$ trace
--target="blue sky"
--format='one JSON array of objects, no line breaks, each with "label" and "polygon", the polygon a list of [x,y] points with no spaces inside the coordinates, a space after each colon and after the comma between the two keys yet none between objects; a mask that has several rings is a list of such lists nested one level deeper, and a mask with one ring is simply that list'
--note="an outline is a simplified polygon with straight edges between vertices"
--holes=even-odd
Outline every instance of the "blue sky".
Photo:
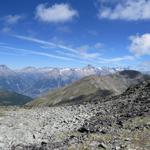
[{"label": "blue sky", "polygon": [[98,67],[103,66],[117,67],[118,66],[130,66],[134,68],[143,68],[150,71],[150,4],[150,0],[81,0],[32,0],[28,1],[24,0],[20,1],[21,0],[1,0],[0,9],[0,64],[5,64],[13,68],[21,68],[26,66],[45,67],[43,66],[62,67],[81,67],[90,64]]}]

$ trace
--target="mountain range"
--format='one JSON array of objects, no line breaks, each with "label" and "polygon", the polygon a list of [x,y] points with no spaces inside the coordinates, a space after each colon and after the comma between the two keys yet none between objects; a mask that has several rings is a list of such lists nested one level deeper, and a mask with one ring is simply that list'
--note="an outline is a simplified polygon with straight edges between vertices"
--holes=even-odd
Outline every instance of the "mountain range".
[{"label": "mountain range", "polygon": [[[105,72],[105,74],[92,74],[76,81],[71,81],[74,83],[67,84],[63,87],[60,86],[55,89],[49,89],[49,93],[45,94],[34,100],[26,96],[5,90],[4,89],[0,90],[0,105],[7,105],[7,107],[0,107],[0,149],[10,149],[14,150],[19,149],[27,149],[31,150],[35,149],[48,150],[60,149],[64,150],[69,149],[86,149],[93,150],[104,149],[102,150],[113,149],[115,150],[120,149],[139,149],[149,150],[150,128],[150,108],[150,76],[134,70],[124,70],[121,71]],[[49,71],[42,73],[41,69],[26,68],[25,71],[19,70],[12,71],[5,66],[2,66],[1,77],[1,82],[9,85],[14,84],[12,88],[19,87],[22,89],[21,85],[26,84],[27,89],[29,84],[33,84],[34,79],[38,84],[38,79],[44,75],[49,76]],[[51,72],[54,73],[52,78],[56,77],[57,72]],[[87,70],[93,66],[87,66]],[[13,107],[13,105],[20,105],[17,107]],[[40,75],[36,73],[40,71]],[[7,79],[8,83],[3,79]],[[23,108],[19,106],[23,104]],[[30,90],[34,90],[31,87]],[[54,107],[48,107],[50,106],[56,106]],[[12,78],[16,80],[11,80]]]},{"label": "mountain range", "polygon": [[[79,102],[78,104],[72,103],[67,104],[63,105],[58,105],[54,107],[34,107],[30,108],[22,107],[0,107],[0,138],[1,136],[0,147],[2,149],[21,150],[52,150],[56,149],[61,150],[149,150],[150,128],[150,81],[146,80],[136,85],[132,85],[120,95],[111,96],[103,98],[94,93],[88,96],[90,101],[85,101],[88,97],[86,96],[81,99],[86,103]],[[124,71],[120,73],[127,78],[139,78],[139,74],[135,72]]]},{"label": "mountain range", "polygon": [[90,65],[87,66],[83,68],[58,68],[46,67],[42,68],[28,67],[21,69],[13,70],[9,68],[5,65],[0,65],[0,89],[3,89],[19,93],[30,97],[35,98],[44,94],[53,89],[56,89],[62,87],[80,79],[84,77],[92,75],[103,76],[108,74],[112,74],[122,70],[124,70],[124,68],[115,68],[101,67],[97,68]]},{"label": "mountain range", "polygon": [[104,98],[110,95],[118,95],[122,93],[129,87],[132,85],[135,85],[146,80],[150,79],[150,76],[148,75],[143,74],[137,71],[131,70],[124,70],[122,71],[104,76],[96,76],[92,75],[92,76],[85,77],[73,83],[61,88],[54,90],[51,91],[47,94],[38,98],[33,101],[30,102],[26,105],[31,106],[49,106],[61,104],[66,103],[73,103],[71,104],[77,103],[81,103],[85,101],[89,101],[95,97],[99,97]]}]

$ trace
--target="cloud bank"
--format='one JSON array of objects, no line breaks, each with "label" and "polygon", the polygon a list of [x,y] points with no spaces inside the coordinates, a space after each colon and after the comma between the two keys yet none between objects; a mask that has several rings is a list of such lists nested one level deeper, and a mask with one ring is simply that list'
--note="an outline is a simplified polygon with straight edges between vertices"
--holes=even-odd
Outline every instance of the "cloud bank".
[{"label": "cloud bank", "polygon": [[118,20],[116,19],[123,20],[131,21],[142,20],[146,20],[150,19],[150,0],[121,0],[119,3],[118,2],[114,8],[110,7],[107,6],[99,9],[99,15],[98,13],[99,18],[103,18],[113,20]]},{"label": "cloud bank", "polygon": [[140,36],[138,35],[132,36],[130,37],[131,43],[130,48],[129,46],[130,51],[136,55],[136,56],[149,55],[150,55],[150,33],[147,33]]}]

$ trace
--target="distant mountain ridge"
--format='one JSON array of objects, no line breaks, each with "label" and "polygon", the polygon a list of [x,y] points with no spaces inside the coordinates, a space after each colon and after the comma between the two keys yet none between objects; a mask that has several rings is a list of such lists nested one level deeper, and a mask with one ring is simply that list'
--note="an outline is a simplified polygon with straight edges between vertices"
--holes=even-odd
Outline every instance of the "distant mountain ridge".
[{"label": "distant mountain ridge", "polygon": [[42,95],[50,90],[59,88],[74,82],[84,77],[92,75],[96,75],[101,76],[115,73],[119,71],[124,70],[124,68],[113,68],[101,67],[97,68],[90,65],[85,66],[87,67],[81,68],[60,68],[44,67],[42,68],[28,67],[21,69],[17,70],[13,70],[9,68],[5,65],[0,65],[0,88],[15,92],[32,97],[37,97],[41,95]]},{"label": "distant mountain ridge", "polygon": [[131,70],[124,70],[122,71],[114,74],[103,76],[89,76],[75,82],[67,86],[51,91],[46,95],[38,98],[33,101],[29,102],[28,106],[51,106],[66,103],[76,103],[81,102],[86,100],[87,101],[95,98],[96,97],[105,98],[106,96],[113,95],[117,95],[123,93],[128,87],[150,79],[150,75],[145,75],[137,71]]}]

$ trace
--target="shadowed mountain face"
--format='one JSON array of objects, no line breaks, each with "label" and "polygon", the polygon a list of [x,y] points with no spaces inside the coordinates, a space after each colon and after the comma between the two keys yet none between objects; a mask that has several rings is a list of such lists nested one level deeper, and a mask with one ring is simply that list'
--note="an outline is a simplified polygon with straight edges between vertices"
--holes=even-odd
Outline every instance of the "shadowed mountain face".
[{"label": "shadowed mountain face", "polygon": [[123,70],[120,68],[105,68],[107,67],[100,68],[96,68],[90,65],[87,66],[83,68],[53,68],[49,67],[41,68],[28,67],[23,69],[17,70],[12,70],[6,66],[4,65],[0,65],[0,88],[9,90],[10,91],[14,91],[18,93],[32,97],[37,97],[44,94],[50,90],[59,88],[74,82],[84,77],[92,75],[101,75],[101,76],[114,73],[120,70]]},{"label": "shadowed mountain face", "polygon": [[132,71],[130,70],[123,70],[125,71],[121,71],[120,74],[121,75],[125,76],[132,79],[133,78],[135,78],[141,75],[141,73],[137,71],[133,70]]},{"label": "shadowed mountain face", "polygon": [[125,70],[115,74],[104,76],[92,76],[86,77],[65,87],[61,88],[51,92],[45,96],[39,98],[27,104],[29,106],[48,106],[61,104],[66,103],[80,103],[83,101],[89,101],[95,97],[105,97],[111,95],[116,95],[120,94],[126,90],[130,85],[134,85],[139,83],[150,78],[149,76],[141,74],[142,73],[132,70]]},{"label": "shadowed mountain face", "polygon": [[17,105],[24,105],[26,103],[31,101],[32,99],[29,97],[13,92],[10,92],[5,90],[1,90],[0,88],[0,106],[5,106],[12,105],[10,106]]}]

